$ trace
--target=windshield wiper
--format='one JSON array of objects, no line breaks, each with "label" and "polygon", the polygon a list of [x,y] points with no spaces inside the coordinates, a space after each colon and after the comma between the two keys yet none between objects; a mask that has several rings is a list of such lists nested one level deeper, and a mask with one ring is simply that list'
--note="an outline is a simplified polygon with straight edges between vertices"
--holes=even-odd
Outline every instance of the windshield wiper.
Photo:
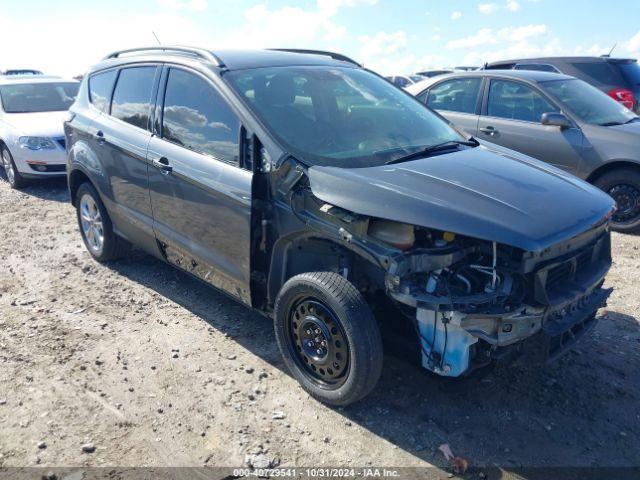
[{"label": "windshield wiper", "polygon": [[475,138],[471,137],[470,140],[466,141],[453,140],[444,142],[423,148],[413,153],[390,160],[384,163],[387,165],[401,163],[415,159],[428,156],[431,154],[456,148],[461,145],[473,147],[479,146],[479,142]]},{"label": "windshield wiper", "polygon": [[625,122],[625,124],[634,123],[632,122],[640,121],[640,117],[636,116],[637,117],[634,117]]}]

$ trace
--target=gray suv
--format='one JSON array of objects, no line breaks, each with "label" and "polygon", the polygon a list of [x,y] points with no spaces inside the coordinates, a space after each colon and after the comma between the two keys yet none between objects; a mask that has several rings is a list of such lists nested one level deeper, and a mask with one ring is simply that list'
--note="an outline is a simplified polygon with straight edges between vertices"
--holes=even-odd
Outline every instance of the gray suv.
[{"label": "gray suv", "polygon": [[427,370],[441,376],[458,377],[524,353],[533,344],[540,355],[530,361],[557,358],[593,327],[610,291],[602,286],[611,263],[609,226],[614,202],[598,189],[551,166],[507,150],[469,140],[411,96],[346,57],[334,53],[311,51],[213,51],[183,47],[154,47],[113,53],[91,69],[84,79],[65,126],[68,155],[68,183],[83,241],[90,254],[102,263],[119,257],[133,244],[273,319],[276,340],[288,369],[310,394],[331,405],[346,405],[363,397],[374,388],[382,369],[383,345],[399,348]]},{"label": "gray suv", "polygon": [[584,81],[560,74],[536,71],[517,70],[505,71],[484,70],[440,77],[410,86],[407,90],[470,135],[521,152],[565,170],[599,187],[613,197],[618,206],[613,219],[613,228],[622,232],[640,232],[640,117]]}]

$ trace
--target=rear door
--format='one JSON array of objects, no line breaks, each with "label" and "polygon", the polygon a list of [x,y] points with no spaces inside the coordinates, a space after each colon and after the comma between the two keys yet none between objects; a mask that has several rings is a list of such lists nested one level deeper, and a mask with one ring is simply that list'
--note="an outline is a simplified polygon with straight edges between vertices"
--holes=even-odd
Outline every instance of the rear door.
[{"label": "rear door", "polygon": [[540,123],[542,114],[546,112],[561,112],[559,108],[541,92],[528,84],[512,80],[492,78],[485,98],[478,126],[478,138],[512,149],[546,162],[573,173],[579,172],[582,163],[583,143],[583,132],[577,127],[561,129],[555,126],[545,126]]},{"label": "rear door", "polygon": [[149,170],[149,186],[156,238],[168,261],[249,304],[250,298],[251,183],[252,172],[239,167],[240,121],[221,93],[210,80],[198,73],[181,67],[164,68],[158,100],[156,135],[151,139],[148,152]]},{"label": "rear door", "polygon": [[[156,65],[137,66],[125,67],[119,70],[109,105],[109,99],[99,98],[92,99],[98,106],[102,105],[104,112],[94,121],[94,151],[99,158],[98,163],[103,170],[100,176],[108,181],[103,187],[104,199],[116,230],[126,238],[150,251],[156,250],[152,226],[151,204],[149,199],[146,155],[151,133],[149,124],[155,85],[159,78],[160,67]],[[109,85],[109,77],[96,80],[104,80],[105,84]],[[91,90],[98,95],[97,90]]]},{"label": "rear door", "polygon": [[482,81],[482,77],[466,77],[446,80],[436,84],[431,87],[425,96],[417,96],[431,108],[436,110],[456,126],[472,136],[476,136],[479,116],[480,101],[479,103]]}]

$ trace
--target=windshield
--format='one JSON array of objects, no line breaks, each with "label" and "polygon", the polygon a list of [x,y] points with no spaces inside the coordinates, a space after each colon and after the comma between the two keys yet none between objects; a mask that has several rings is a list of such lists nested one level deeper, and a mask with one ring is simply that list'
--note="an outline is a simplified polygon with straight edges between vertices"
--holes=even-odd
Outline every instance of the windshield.
[{"label": "windshield", "polygon": [[5,113],[25,113],[59,111],[67,110],[73,103],[78,91],[79,84],[74,82],[58,83],[43,83],[4,85],[0,86],[0,96]]},{"label": "windshield", "polygon": [[278,67],[229,72],[224,77],[268,128],[283,144],[286,149],[306,164],[351,167],[362,167],[378,165],[429,146],[449,141],[465,140],[460,134],[426,107],[383,79],[367,71],[353,68],[314,67]]},{"label": "windshield", "polygon": [[557,80],[545,82],[541,84],[544,89],[559,100],[562,105],[579,117],[585,122],[594,125],[616,125],[625,123],[637,117],[634,113],[596,88],[581,80],[573,79],[569,80]]}]

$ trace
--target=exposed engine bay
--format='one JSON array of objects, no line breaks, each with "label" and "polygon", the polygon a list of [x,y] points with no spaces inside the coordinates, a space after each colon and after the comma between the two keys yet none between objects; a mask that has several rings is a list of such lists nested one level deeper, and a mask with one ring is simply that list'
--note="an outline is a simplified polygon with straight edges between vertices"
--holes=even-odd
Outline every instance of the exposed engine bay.
[{"label": "exposed engine bay", "polygon": [[427,239],[425,244],[416,243],[398,263],[398,275],[391,274],[387,282],[387,293],[396,301],[414,309],[422,352],[422,366],[438,374],[456,377],[487,364],[492,360],[522,352],[524,340],[536,338],[539,361],[555,358],[572,346],[578,338],[595,325],[596,310],[603,306],[611,291],[600,288],[610,264],[609,251],[609,234],[606,228],[596,229],[580,239],[576,239],[545,254],[535,255],[495,243],[460,237],[450,232],[427,234],[417,227],[415,236]]}]

